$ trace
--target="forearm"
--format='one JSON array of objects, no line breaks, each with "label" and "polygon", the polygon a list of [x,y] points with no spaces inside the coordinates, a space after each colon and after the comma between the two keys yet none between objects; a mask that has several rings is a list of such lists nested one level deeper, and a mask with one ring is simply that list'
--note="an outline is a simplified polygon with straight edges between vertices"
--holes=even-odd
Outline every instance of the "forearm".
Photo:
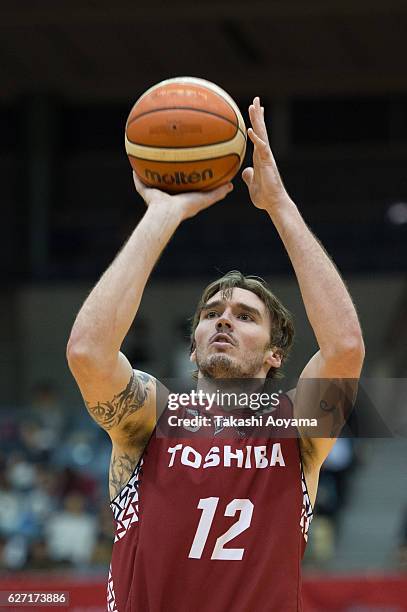
[{"label": "forearm", "polygon": [[308,318],[312,327],[322,354],[327,356],[342,351],[358,349],[362,344],[362,336],[357,314],[350,295],[334,264],[319,242],[308,228],[296,206],[288,197],[268,212],[283,242],[294,269],[299,285]]},{"label": "forearm", "polygon": [[137,313],[145,286],[153,268],[163,250],[181,221],[179,215],[167,204],[151,205],[125,245],[91,292],[79,312],[73,327],[67,351],[76,354],[81,358],[91,359],[102,364],[116,358],[121,345]]}]

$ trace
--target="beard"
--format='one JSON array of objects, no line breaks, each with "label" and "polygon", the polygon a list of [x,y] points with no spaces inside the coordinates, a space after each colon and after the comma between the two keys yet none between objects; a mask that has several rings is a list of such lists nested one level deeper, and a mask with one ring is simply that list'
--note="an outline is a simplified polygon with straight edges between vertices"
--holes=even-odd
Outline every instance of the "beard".
[{"label": "beard", "polygon": [[224,354],[201,355],[199,350],[197,350],[196,357],[196,362],[198,369],[204,378],[215,379],[227,379],[232,378],[236,379],[243,378],[255,378],[263,364],[263,355],[260,354],[247,356],[243,364],[238,363],[228,355]]}]

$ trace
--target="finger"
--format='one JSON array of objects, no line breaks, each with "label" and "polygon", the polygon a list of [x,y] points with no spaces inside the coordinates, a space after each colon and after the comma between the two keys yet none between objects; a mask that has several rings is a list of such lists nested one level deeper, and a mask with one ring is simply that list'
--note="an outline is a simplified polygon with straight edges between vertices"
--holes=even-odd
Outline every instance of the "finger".
[{"label": "finger", "polygon": [[196,192],[192,192],[180,194],[176,197],[190,204],[192,200],[195,205],[201,210],[202,210],[225,198],[233,189],[233,183],[228,183],[215,189],[207,191]]},{"label": "finger", "polygon": [[249,137],[253,144],[255,148],[255,150],[259,155],[262,161],[273,161],[274,159],[270,148],[268,142],[266,142],[259,137],[252,128],[248,128],[248,133]]},{"label": "finger", "polygon": [[248,187],[250,187],[251,184],[253,179],[254,171],[252,167],[248,167],[244,169],[242,173],[242,178]]},{"label": "finger", "polygon": [[268,141],[268,137],[267,130],[264,119],[264,108],[260,106],[252,104],[249,108],[249,115],[253,128],[256,132],[263,140]]},{"label": "finger", "polygon": [[204,202],[208,201],[208,206],[220,200],[225,198],[233,189],[233,184],[230,182],[215,189],[206,192],[202,192],[199,194]]},{"label": "finger", "polygon": [[259,137],[263,140],[268,143],[269,141],[267,130],[264,119],[264,111],[261,106],[252,104],[249,108],[249,115],[252,126],[254,130]]}]

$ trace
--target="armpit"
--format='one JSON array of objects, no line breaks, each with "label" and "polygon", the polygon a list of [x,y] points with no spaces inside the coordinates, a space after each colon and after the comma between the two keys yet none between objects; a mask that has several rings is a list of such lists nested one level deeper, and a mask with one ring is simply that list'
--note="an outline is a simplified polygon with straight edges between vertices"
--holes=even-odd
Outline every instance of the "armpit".
[{"label": "armpit", "polygon": [[300,448],[301,459],[304,470],[308,470],[314,467],[314,456],[315,450],[313,446],[312,440],[308,438],[299,438],[299,442]]}]

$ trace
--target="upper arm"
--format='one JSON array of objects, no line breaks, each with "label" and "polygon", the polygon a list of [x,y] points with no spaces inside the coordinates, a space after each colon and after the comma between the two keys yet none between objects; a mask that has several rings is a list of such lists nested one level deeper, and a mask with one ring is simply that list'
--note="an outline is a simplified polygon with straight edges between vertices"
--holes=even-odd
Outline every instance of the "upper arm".
[{"label": "upper arm", "polygon": [[86,406],[91,416],[110,436],[114,442],[133,443],[138,437],[144,438],[147,431],[152,431],[155,424],[156,380],[147,373],[132,369],[131,365],[123,353],[119,352],[116,361],[109,372],[101,371],[96,367],[81,367],[70,364],[71,369],[82,394]]},{"label": "upper arm", "polygon": [[306,417],[317,419],[317,427],[299,427],[303,457],[315,467],[320,467],[332,448],[353,407],[356,397],[359,378],[363,363],[364,353],[357,350],[325,359],[320,350],[314,354],[302,372],[299,380],[296,389],[289,393],[294,405],[294,415],[297,419]]}]

